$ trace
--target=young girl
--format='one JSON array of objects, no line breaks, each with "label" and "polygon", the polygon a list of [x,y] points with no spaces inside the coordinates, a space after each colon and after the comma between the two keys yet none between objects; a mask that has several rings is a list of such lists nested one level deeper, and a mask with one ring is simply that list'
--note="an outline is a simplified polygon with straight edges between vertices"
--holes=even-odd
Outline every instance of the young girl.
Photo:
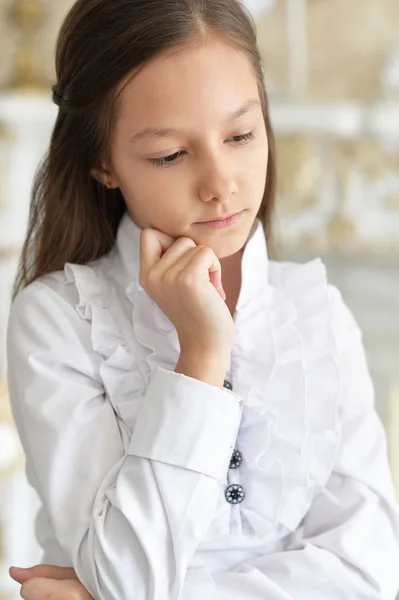
[{"label": "young girl", "polygon": [[53,94],[59,110],[48,155],[35,182],[30,223],[9,324],[8,343],[9,384],[13,411],[27,458],[27,473],[43,504],[36,526],[45,565],[21,574],[11,569],[25,599],[92,597],[99,600],[366,600],[393,600],[399,587],[399,514],[389,473],[385,434],[374,407],[373,391],[359,329],[337,290],[327,283],[325,269],[319,259],[305,265],[269,261],[267,250],[274,197],[275,155],[254,24],[237,0],[78,0],[62,27],[57,50],[57,81]]}]

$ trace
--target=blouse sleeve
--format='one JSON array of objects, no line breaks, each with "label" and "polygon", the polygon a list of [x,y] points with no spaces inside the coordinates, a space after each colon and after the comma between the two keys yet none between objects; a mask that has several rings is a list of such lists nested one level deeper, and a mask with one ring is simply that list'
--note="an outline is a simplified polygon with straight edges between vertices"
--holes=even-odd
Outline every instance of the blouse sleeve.
[{"label": "blouse sleeve", "polygon": [[33,471],[38,493],[47,511],[57,539],[82,583],[96,600],[123,600],[178,599],[183,587],[189,562],[215,513],[220,486],[219,479],[225,477],[236,439],[241,413],[240,397],[231,392],[158,367],[150,377],[127,452],[124,448],[118,419],[105,393],[98,373],[102,357],[93,350],[90,338],[90,324],[77,313],[72,303],[41,281],[28,287],[17,298],[12,307],[8,330],[8,372],[11,404],[29,468]]},{"label": "blouse sleeve", "polygon": [[333,325],[338,348],[343,390],[342,420],[343,424],[342,441],[333,472],[325,489],[314,501],[310,510],[304,519],[297,540],[289,550],[256,558],[241,564],[232,571],[212,574],[202,571],[189,573],[182,599],[190,600],[296,600],[322,599],[327,600],[394,600],[399,590],[399,515],[388,463],[386,437],[383,427],[374,407],[374,392],[366,361],[360,330],[337,289],[330,286],[330,296],[334,317]]}]

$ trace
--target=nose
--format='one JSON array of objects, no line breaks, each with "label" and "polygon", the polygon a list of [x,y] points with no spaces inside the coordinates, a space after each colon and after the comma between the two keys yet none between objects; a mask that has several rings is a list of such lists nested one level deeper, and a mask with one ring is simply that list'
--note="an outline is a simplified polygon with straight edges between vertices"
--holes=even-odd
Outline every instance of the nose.
[{"label": "nose", "polygon": [[221,203],[228,202],[232,196],[238,192],[238,186],[231,167],[226,161],[212,155],[205,160],[199,176],[198,193],[199,198],[204,202],[208,202],[212,200],[216,200]]}]

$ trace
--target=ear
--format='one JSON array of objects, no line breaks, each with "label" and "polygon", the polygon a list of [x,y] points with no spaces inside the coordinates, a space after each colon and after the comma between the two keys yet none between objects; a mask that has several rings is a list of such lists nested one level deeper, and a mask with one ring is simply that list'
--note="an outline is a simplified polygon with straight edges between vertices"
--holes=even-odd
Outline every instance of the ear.
[{"label": "ear", "polygon": [[119,185],[111,171],[104,166],[98,166],[92,168],[90,172],[93,178],[103,185],[109,188],[107,189],[115,188],[119,187]]}]

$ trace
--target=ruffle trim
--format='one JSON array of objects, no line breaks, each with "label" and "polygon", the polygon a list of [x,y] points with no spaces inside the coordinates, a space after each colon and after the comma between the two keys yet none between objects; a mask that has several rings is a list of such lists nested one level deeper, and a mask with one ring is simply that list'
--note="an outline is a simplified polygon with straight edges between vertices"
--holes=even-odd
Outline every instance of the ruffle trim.
[{"label": "ruffle trim", "polygon": [[233,355],[233,381],[245,380],[252,385],[243,409],[242,421],[236,445],[243,455],[245,467],[242,471],[241,483],[247,492],[246,500],[241,507],[248,533],[266,535],[281,524],[289,531],[295,530],[310,507],[314,497],[326,484],[333,468],[339,446],[341,426],[339,416],[341,381],[336,344],[332,329],[332,315],[325,267],[319,259],[305,265],[285,263],[270,263],[270,281],[268,289],[261,300],[257,299],[259,310],[254,313],[253,308],[240,314],[237,343]]},{"label": "ruffle trim", "polygon": [[[131,434],[142,396],[145,392],[145,383],[133,354],[119,328],[114,318],[108,297],[103,288],[104,283],[93,267],[77,265],[69,263],[65,265],[64,271],[67,283],[73,284],[76,288],[79,296],[79,301],[75,308],[80,316],[91,323],[91,337],[93,349],[104,358],[100,368],[100,374],[106,394],[111,402],[115,412],[128,427]],[[131,399],[137,399],[136,403]]]},{"label": "ruffle trim", "polygon": [[177,333],[175,327],[158,306],[137,282],[133,282],[125,289],[126,297],[130,300],[132,307],[132,321],[135,338],[143,350],[142,356],[143,362],[140,366],[145,372],[146,377],[157,367],[161,367],[167,370],[174,370],[180,355],[180,345]]}]

